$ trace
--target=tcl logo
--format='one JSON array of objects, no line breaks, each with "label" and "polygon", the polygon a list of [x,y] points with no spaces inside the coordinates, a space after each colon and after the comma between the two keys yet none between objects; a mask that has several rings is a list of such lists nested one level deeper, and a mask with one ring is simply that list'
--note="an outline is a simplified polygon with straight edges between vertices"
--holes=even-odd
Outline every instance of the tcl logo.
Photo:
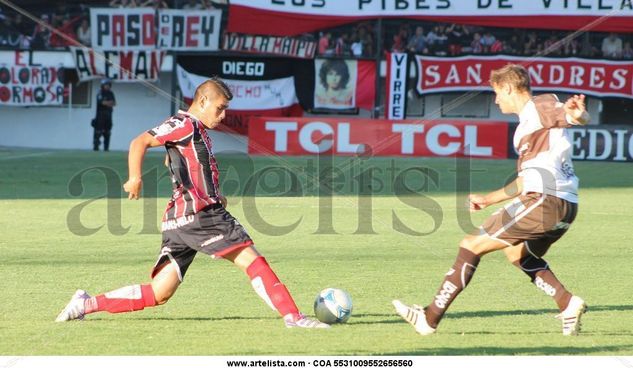
[{"label": "tcl logo", "polygon": [[380,156],[468,156],[488,158],[507,158],[507,123],[491,123],[420,122],[412,123],[400,122],[396,123],[386,120],[352,119],[344,121],[333,119],[280,119],[273,121],[254,117],[249,124],[249,149],[252,154],[272,152],[293,155],[329,153],[342,155],[369,154]]},{"label": "tcl logo", "polygon": [[225,61],[222,64],[222,71],[224,75],[251,76],[264,76],[265,66],[263,62]]}]

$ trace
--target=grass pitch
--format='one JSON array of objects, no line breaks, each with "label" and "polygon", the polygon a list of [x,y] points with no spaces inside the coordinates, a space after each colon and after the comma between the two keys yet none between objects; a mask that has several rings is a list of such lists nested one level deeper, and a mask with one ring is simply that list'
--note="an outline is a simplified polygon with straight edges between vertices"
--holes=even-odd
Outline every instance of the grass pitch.
[{"label": "grass pitch", "polygon": [[[355,303],[351,321],[324,331],[286,329],[281,320],[253,292],[246,277],[229,263],[197,256],[177,294],[164,306],[133,313],[114,315],[102,313],[88,316],[85,322],[53,323],[54,318],[78,287],[95,294],[133,283],[146,282],[159,248],[158,221],[170,192],[160,153],[150,153],[146,159],[145,200],[122,201],[121,181],[126,178],[126,153],[105,153],[1,149],[0,154],[0,248],[1,254],[0,355],[412,355],[522,355],[579,354],[633,355],[633,298],[629,281],[633,279],[629,202],[633,196],[631,164],[576,162],[576,169],[581,181],[580,215],[565,237],[552,248],[546,258],[566,287],[582,296],[590,306],[581,337],[562,337],[554,302],[529,283],[529,279],[498,254],[485,255],[471,284],[453,304],[436,335],[421,338],[395,314],[390,302],[395,297],[409,303],[428,304],[453,260],[466,223],[479,224],[493,209],[465,218],[463,212],[464,188],[463,177],[455,184],[464,162],[447,159],[367,159],[261,158],[219,155],[230,211],[242,222],[305,313],[311,314],[314,297],[324,287],[348,289]],[[499,188],[513,171],[514,161],[472,161],[472,190],[485,191]],[[331,186],[320,186],[314,178],[331,177]],[[327,166],[340,168],[324,173],[318,169]]]}]

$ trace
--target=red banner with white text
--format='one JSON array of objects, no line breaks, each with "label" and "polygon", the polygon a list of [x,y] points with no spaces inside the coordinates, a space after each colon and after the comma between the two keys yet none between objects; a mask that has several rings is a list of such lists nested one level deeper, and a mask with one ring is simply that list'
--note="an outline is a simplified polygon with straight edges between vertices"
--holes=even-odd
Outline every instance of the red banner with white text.
[{"label": "red banner with white text", "polygon": [[363,119],[329,118],[273,118],[257,117],[251,119],[249,129],[249,153],[268,155],[304,155],[321,154],[344,155],[400,156],[409,157],[469,157],[499,159],[508,158],[508,124],[504,122],[481,122],[446,120],[423,121],[405,120],[398,121]]},{"label": "red banner with white text", "polygon": [[471,56],[452,58],[431,57],[416,55],[417,79],[416,89],[419,94],[461,91],[484,90],[492,91],[489,81],[491,71],[510,63],[522,64],[528,69],[531,80],[531,88],[536,91],[551,91],[577,93],[582,93],[602,97],[610,96],[615,97],[633,98],[633,63],[602,60],[597,60],[573,58],[527,58],[504,56],[481,57]]},{"label": "red banner with white text", "polygon": [[513,28],[524,25],[530,28],[553,30],[576,30],[588,28],[592,31],[627,33],[633,32],[633,2],[629,0],[531,0],[471,0],[467,1],[443,0],[360,0],[356,1],[334,0],[230,0],[228,31],[245,33],[283,36],[294,35],[330,28],[364,19],[387,18],[407,18],[439,22],[469,24],[484,26]]}]

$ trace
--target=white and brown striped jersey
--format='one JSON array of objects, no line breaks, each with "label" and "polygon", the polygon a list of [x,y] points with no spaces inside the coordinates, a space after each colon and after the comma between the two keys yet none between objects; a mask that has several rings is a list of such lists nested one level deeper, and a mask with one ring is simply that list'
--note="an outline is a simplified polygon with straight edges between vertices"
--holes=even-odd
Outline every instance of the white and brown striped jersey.
[{"label": "white and brown striped jersey", "polygon": [[153,136],[166,148],[169,158],[169,167],[173,188],[173,193],[163,217],[163,221],[194,214],[208,206],[219,202],[219,173],[217,163],[212,150],[212,142],[206,131],[204,125],[194,116],[184,111],[180,111],[158,126],[147,132]]},{"label": "white and brown striped jersey", "polygon": [[519,156],[517,167],[518,175],[523,178],[523,193],[536,192],[555,196],[573,203],[578,203],[578,179],[575,174],[571,158],[572,145],[565,128],[572,126],[573,122],[565,112],[562,104],[554,94],[543,94],[532,98],[524,107],[519,114],[520,121],[513,138],[513,144]]}]

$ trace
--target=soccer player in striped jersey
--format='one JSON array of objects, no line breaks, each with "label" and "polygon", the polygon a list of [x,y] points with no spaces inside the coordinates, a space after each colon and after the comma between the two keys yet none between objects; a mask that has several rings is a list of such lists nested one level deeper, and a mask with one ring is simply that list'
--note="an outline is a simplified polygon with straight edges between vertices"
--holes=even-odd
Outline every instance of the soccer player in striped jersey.
[{"label": "soccer player in striped jersey", "polygon": [[314,328],[328,328],[327,324],[308,318],[301,314],[285,285],[280,281],[265,259],[256,249],[250,237],[242,226],[226,209],[226,199],[220,194],[218,166],[212,150],[212,142],[206,131],[215,127],[224,119],[226,110],[233,96],[226,84],[218,78],[211,78],[197,87],[191,107],[186,111],[180,111],[158,126],[140,135],[131,142],[128,160],[130,177],[123,187],[131,199],[138,199],[141,191],[142,164],[146,150],[151,147],[165,146],[168,155],[167,161],[173,185],[173,193],[162,220],[162,245],[158,259],[152,271],[150,283],[132,285],[91,297],[84,290],[77,290],[68,304],[57,317],[56,321],[60,322],[84,318],[88,314],[104,311],[112,313],[130,312],[167,303],[183,280],[187,270],[197,253],[202,253],[214,258],[223,258],[233,263],[248,276],[255,291],[270,307],[281,315],[287,327]]},{"label": "soccer player in striped jersey", "polygon": [[572,96],[563,105],[552,93],[532,97],[528,72],[522,65],[509,64],[491,73],[491,83],[496,95],[496,102],[504,114],[518,114],[520,121],[512,141],[519,155],[516,179],[505,187],[484,195],[469,195],[470,211],[476,211],[507,200],[513,200],[491,215],[475,234],[467,235],[461,242],[455,263],[445,276],[433,300],[424,308],[415,305],[410,307],[397,300],[393,301],[397,313],[423,335],[434,333],[446,310],[473,277],[482,256],[493,251],[503,250],[509,261],[525,273],[536,286],[554,299],[559,309],[563,335],[576,335],[580,329],[580,320],[587,307],[583,299],[570,293],[557,278],[543,257],[553,243],[563,236],[576,217],[578,198],[578,179],[574,173],[571,157],[572,146],[565,128],[574,125],[585,125],[590,119],[585,107],[583,94]]}]

